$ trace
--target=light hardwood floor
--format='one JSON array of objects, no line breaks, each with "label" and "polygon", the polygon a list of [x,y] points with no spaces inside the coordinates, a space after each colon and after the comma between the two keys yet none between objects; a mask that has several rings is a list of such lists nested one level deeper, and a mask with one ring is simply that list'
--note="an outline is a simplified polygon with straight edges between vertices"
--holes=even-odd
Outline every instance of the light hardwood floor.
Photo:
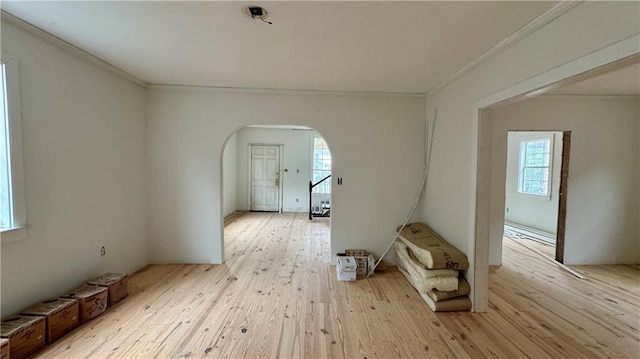
[{"label": "light hardwood floor", "polygon": [[[546,244],[536,240],[530,239],[526,237],[523,237],[519,239],[527,245],[536,249],[542,253],[548,258],[555,259],[555,253],[556,249],[555,245]],[[503,241],[513,241],[507,236],[503,237]]]},{"label": "light hardwood floor", "polygon": [[225,227],[226,263],[221,265],[151,265],[130,276],[130,296],[96,319],[84,325],[39,353],[38,358],[296,358],[583,358],[638,358],[640,354],[639,332],[640,282],[638,266],[602,266],[574,267],[589,277],[582,281],[539,258],[520,245],[505,241],[504,265],[490,270],[489,313],[432,313],[397,270],[393,269],[356,282],[337,282],[334,266],[329,266],[329,229],[327,221],[308,221],[305,214],[250,213],[236,218]]}]

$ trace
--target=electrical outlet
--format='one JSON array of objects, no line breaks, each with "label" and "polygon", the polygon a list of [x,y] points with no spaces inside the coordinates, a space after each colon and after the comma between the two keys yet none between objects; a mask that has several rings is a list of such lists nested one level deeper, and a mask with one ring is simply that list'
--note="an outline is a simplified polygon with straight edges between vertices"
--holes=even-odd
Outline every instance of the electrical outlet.
[{"label": "electrical outlet", "polygon": [[106,250],[104,246],[102,248],[101,246],[100,252],[101,256],[105,256],[106,254]]},{"label": "electrical outlet", "polygon": [[299,200],[300,199],[296,198],[296,202],[299,202]]}]

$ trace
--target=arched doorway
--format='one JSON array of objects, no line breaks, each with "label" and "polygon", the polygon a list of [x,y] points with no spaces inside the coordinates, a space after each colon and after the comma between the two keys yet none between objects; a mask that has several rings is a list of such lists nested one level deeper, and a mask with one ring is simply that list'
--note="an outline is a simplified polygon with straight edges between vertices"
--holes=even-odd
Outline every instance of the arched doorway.
[{"label": "arched doorway", "polygon": [[[222,150],[221,159],[221,189],[223,202],[221,206],[223,241],[222,246],[224,259],[225,224],[230,225],[238,218],[248,213],[261,212],[303,215],[312,221],[322,223],[327,227],[316,236],[323,236],[330,248],[331,207],[332,203],[331,193],[332,181],[331,174],[332,162],[331,153],[324,136],[312,128],[301,126],[248,125],[238,129],[229,135]],[[317,185],[310,191],[311,185],[323,181]]]}]

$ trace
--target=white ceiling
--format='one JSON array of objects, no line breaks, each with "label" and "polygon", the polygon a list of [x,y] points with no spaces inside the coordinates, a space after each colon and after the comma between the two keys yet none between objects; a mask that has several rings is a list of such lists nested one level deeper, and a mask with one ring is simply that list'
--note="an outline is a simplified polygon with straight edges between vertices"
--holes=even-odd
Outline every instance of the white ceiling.
[{"label": "white ceiling", "polygon": [[594,95],[640,95],[640,64],[636,64],[624,68],[597,76],[577,83],[559,87],[548,92],[548,94]]},{"label": "white ceiling", "polygon": [[[68,42],[149,83],[160,84],[200,85],[226,87],[423,93],[443,80],[558,3],[556,2],[485,1],[462,2],[253,2],[131,2],[127,1],[99,2],[83,1],[59,2],[1,1],[2,9]],[[272,26],[245,15],[245,8],[256,3],[267,8]]]}]

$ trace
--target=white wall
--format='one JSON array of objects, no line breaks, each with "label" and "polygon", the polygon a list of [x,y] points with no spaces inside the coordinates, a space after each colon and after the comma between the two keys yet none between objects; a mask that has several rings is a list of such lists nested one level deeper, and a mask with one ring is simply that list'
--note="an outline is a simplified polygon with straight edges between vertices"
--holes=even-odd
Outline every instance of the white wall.
[{"label": "white wall", "polygon": [[[63,293],[104,272],[131,272],[147,263],[144,173],[145,162],[145,90],[2,21],[2,51],[18,59],[19,65],[26,203],[28,227],[26,240],[1,245],[2,317],[9,315],[38,300]],[[106,257],[99,256],[101,246],[106,246]]]},{"label": "white wall", "polygon": [[223,179],[224,193],[223,197],[224,205],[223,216],[227,216],[232,213],[238,210],[237,199],[237,191],[238,151],[238,137],[236,132],[229,139],[224,149],[223,160]]},{"label": "white wall", "polygon": [[[640,205],[638,198],[640,183],[638,172],[639,152],[631,150],[639,147],[638,127],[640,123],[640,97],[634,96],[543,96],[499,108],[493,109],[494,153],[501,152],[498,156],[504,156],[506,145],[504,141],[507,131],[526,129],[537,130],[571,130],[571,148],[568,178],[567,209],[564,264],[593,264],[638,263],[640,259],[637,255],[640,238],[637,221]],[[495,161],[493,165],[496,173],[504,169],[505,161]],[[499,175],[491,178],[498,184],[502,179]],[[492,246],[492,253],[499,248]]]},{"label": "white wall", "polygon": [[297,130],[258,128],[245,128],[238,131],[238,201],[237,205],[240,210],[249,210],[249,154],[248,149],[251,144],[266,144],[283,145],[283,152],[281,158],[283,173],[281,173],[281,188],[283,192],[282,211],[287,212],[308,212],[309,205],[308,192],[308,184],[311,177],[311,153],[312,139],[315,131],[309,130]]},{"label": "white wall", "polygon": [[[505,220],[550,233],[556,234],[557,228],[557,221],[562,149],[562,132],[545,132],[541,131],[535,132],[519,131],[517,132],[509,132],[507,136],[505,194]],[[520,160],[520,142],[539,138],[542,136],[553,136],[552,149],[550,183],[550,196],[546,197],[523,194],[518,192],[518,187]],[[499,146],[504,143],[504,132],[497,133],[498,127],[494,123],[493,148],[493,162],[497,163],[505,154],[504,147]],[[519,118],[508,124],[511,125],[515,122],[522,123]],[[535,120],[530,115],[529,120]]]},{"label": "white wall", "polygon": [[[640,28],[640,2],[617,3],[603,2],[583,2],[548,24],[438,91],[428,95],[426,116],[431,119],[438,108],[438,125],[433,151],[429,182],[424,198],[421,218],[449,241],[467,254],[473,267],[475,260],[472,255],[475,244],[475,200],[476,174],[474,164],[475,145],[477,136],[474,120],[474,104],[481,99],[508,87],[565,64],[638,33]],[[467,274],[473,286],[475,273],[472,268]]]},{"label": "white wall", "polygon": [[[382,252],[413,202],[413,196],[421,178],[424,136],[424,99],[419,97],[327,94],[300,92],[257,92],[173,87],[159,87],[150,89],[148,112],[148,207],[152,262],[188,262],[219,263],[223,261],[221,215],[220,160],[225,140],[236,130],[250,124],[267,125],[299,125],[313,128],[322,134],[331,149],[333,159],[332,254],[351,247],[368,249],[378,254]],[[344,185],[336,186],[337,177],[344,177]]]}]

